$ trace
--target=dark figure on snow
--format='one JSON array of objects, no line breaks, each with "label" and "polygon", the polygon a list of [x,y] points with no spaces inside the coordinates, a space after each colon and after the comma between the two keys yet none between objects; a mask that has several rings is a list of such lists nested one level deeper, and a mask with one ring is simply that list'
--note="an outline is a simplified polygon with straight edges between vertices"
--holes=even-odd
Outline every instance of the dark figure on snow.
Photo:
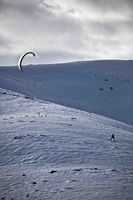
[{"label": "dark figure on snow", "polygon": [[115,137],[114,133],[113,133],[110,138],[111,141],[112,139],[115,143]]}]

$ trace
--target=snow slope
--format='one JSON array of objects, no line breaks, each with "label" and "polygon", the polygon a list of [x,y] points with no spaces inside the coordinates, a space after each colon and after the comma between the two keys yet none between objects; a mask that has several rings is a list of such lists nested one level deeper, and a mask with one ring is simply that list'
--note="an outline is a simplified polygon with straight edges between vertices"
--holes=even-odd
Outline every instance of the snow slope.
[{"label": "snow slope", "polygon": [[[1,199],[10,199],[22,200],[29,199],[69,200],[73,199],[78,200],[133,200],[133,152],[133,127],[129,125],[95,114],[85,112],[36,99],[31,98],[28,96],[3,89],[0,89],[0,162],[0,195]],[[116,137],[116,142],[110,141],[109,138],[113,132]]]},{"label": "snow slope", "polygon": [[133,125],[133,61],[117,61],[105,60],[107,61],[73,62],[75,63],[58,64],[29,66],[25,66],[23,74],[20,72],[17,67],[0,67],[0,87],[12,90],[34,97],[44,100],[75,108],[86,111],[95,113],[115,119]]}]

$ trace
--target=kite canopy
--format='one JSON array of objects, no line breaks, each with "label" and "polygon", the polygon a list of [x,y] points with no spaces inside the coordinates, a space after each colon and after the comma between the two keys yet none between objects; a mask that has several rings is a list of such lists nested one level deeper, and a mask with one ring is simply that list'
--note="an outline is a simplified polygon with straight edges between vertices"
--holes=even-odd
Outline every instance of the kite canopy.
[{"label": "kite canopy", "polygon": [[35,53],[33,52],[26,52],[25,54],[21,56],[18,62],[18,67],[20,71],[23,71],[22,64],[22,62],[25,56],[29,54],[33,54],[31,55],[35,56]]}]

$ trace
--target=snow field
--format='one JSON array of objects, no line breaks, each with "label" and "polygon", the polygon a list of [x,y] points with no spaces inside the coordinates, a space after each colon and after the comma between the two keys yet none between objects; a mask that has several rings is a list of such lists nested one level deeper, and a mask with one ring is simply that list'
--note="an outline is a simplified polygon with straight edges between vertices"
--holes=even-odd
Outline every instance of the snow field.
[{"label": "snow field", "polygon": [[[81,199],[85,200],[100,199],[132,200],[133,194],[132,185],[133,187],[133,159],[132,155],[133,149],[133,127],[129,125],[95,114],[66,107],[40,100],[4,89],[0,89],[0,110],[1,114],[0,119],[1,126],[0,127],[0,195],[1,199],[15,199],[19,200],[28,199],[55,199],[59,200],[64,199]],[[108,141],[113,132],[116,137],[116,142]]]}]

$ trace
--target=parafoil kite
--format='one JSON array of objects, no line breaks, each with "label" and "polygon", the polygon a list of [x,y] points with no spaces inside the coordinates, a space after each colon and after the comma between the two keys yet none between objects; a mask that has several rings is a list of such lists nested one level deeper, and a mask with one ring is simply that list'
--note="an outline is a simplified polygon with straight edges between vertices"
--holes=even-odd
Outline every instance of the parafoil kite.
[{"label": "parafoil kite", "polygon": [[21,56],[18,62],[18,67],[20,71],[23,71],[22,64],[22,62],[24,58],[27,54],[33,54],[31,55],[35,56],[35,53],[33,52],[26,52],[25,54]]}]

